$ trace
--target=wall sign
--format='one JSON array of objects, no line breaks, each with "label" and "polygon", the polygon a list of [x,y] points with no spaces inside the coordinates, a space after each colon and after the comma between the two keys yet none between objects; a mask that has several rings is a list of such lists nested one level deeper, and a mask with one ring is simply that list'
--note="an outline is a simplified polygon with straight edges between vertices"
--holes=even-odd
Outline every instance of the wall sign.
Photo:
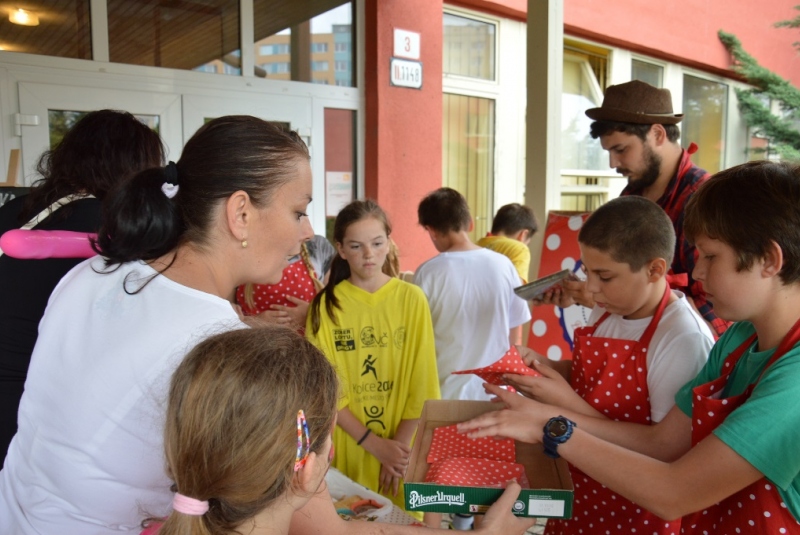
[{"label": "wall sign", "polygon": [[418,61],[412,61],[395,58],[391,58],[390,69],[390,81],[393,86],[421,89],[423,76],[422,63]]},{"label": "wall sign", "polygon": [[420,33],[394,28],[394,51],[393,56],[409,59],[420,59]]}]

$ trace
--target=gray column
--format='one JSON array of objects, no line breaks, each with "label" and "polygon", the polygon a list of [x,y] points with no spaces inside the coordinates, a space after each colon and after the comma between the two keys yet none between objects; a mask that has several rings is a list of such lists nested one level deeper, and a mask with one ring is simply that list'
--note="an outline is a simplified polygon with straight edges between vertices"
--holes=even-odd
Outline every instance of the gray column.
[{"label": "gray column", "polygon": [[527,98],[525,203],[533,209],[540,223],[540,228],[530,245],[532,259],[529,281],[537,277],[546,220],[548,212],[559,207],[561,112],[561,96],[563,76],[563,0],[528,0],[527,27]]}]

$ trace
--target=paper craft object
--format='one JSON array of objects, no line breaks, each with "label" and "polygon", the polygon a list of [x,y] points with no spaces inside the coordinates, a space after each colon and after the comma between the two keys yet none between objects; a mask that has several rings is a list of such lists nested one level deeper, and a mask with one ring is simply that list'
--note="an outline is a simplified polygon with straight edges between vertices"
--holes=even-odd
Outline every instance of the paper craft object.
[{"label": "paper craft object", "polygon": [[516,459],[515,444],[513,439],[506,439],[498,440],[492,437],[473,439],[457,432],[455,424],[434,429],[431,445],[426,459],[429,464],[433,464],[441,460],[459,457],[483,459],[513,463]]},{"label": "paper craft object", "polygon": [[490,384],[500,385],[506,384],[502,376],[505,374],[513,374],[533,376],[540,376],[541,374],[532,369],[525,364],[515,346],[512,346],[498,361],[486,367],[475,369],[451,372],[454,374],[473,374],[477,375]]},{"label": "paper craft object", "polygon": [[520,464],[511,462],[494,461],[485,459],[469,458],[452,458],[440,460],[430,466],[425,478],[426,482],[444,485],[452,485],[481,487],[504,488],[509,480],[514,479],[524,488],[528,488],[529,486],[524,467]]}]

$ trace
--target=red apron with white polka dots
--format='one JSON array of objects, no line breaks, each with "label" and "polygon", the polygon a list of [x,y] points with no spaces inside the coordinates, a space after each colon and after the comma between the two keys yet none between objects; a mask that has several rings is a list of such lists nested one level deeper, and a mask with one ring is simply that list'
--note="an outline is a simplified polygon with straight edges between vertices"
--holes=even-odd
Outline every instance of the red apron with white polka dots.
[{"label": "red apron with white polka dots", "polygon": [[[670,289],[669,284],[651,321],[638,341],[598,337],[594,336],[595,329],[611,315],[606,313],[592,326],[576,329],[571,379],[572,386],[579,395],[597,410],[611,419],[650,425],[650,409],[646,361],[648,347],[670,297]],[[630,533],[640,535],[677,535],[680,529],[680,520],[667,522],[602,485],[571,465],[570,468],[575,489],[573,515],[569,520],[548,520],[545,531],[549,535],[584,534],[595,535]]]},{"label": "red apron with white polka dots", "polygon": [[246,303],[244,293],[244,286],[240,286],[237,290],[237,301],[246,315],[256,315],[270,309],[270,305],[280,305],[292,307],[296,305],[287,299],[285,295],[292,295],[309,303],[316,296],[316,290],[312,278],[302,258],[284,269],[281,281],[277,284],[271,285],[254,284],[253,299],[255,306],[250,308]]},{"label": "red apron with white polka dots", "polygon": [[[682,522],[682,533],[689,534],[800,534],[800,525],[781,498],[776,487],[764,477],[754,483],[707,509],[685,516]],[[729,377],[738,361],[756,339],[755,333],[744,342],[725,359],[720,377],[708,383],[693,388],[692,421],[692,446],[696,445],[710,434],[731,413],[747,401],[755,386],[755,382],[739,395],[723,398],[722,393]],[[800,341],[800,320],[786,335],[762,371],[761,377],[767,368]]]}]

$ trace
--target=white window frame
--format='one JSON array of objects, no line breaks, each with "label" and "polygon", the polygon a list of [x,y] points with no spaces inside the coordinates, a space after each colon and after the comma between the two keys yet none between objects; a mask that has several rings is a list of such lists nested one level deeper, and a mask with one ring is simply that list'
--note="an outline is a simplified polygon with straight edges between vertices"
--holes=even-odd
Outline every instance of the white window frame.
[{"label": "white window frame", "polygon": [[[443,5],[443,13],[449,14],[495,25],[495,79],[489,80],[443,73],[443,93],[447,93],[491,99],[495,101],[494,180],[492,195],[492,213],[505,204],[524,201],[525,169],[525,142],[526,88],[525,71],[518,66],[525,65],[526,45],[526,23],[489,15],[457,6]],[[515,53],[501,54],[506,49]]]}]

